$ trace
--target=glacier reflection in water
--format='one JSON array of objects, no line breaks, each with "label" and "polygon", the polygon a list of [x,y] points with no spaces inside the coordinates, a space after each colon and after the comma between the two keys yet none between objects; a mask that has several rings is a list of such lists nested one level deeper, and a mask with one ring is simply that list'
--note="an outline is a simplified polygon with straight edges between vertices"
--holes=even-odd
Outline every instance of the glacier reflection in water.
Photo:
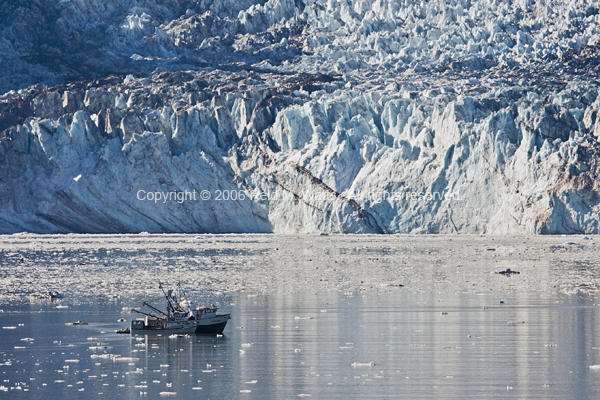
[{"label": "glacier reflection in water", "polygon": [[[125,325],[117,320],[131,303],[121,300],[76,304],[67,299],[58,302],[36,301],[29,303],[3,304],[0,319],[2,346],[0,350],[1,397],[20,398],[93,398],[99,396],[110,398],[157,398],[175,394],[179,398],[228,398],[285,399],[309,396],[316,399],[381,398],[465,399],[520,398],[534,399],[563,398],[591,399],[600,397],[599,372],[589,366],[600,364],[599,309],[588,295],[502,293],[502,304],[497,294],[473,293],[444,294],[412,292],[405,287],[388,293],[311,293],[252,295],[241,293],[219,297],[215,301],[234,316],[222,336],[134,337],[113,334],[113,330]],[[76,319],[91,323],[84,326],[65,326]]]}]

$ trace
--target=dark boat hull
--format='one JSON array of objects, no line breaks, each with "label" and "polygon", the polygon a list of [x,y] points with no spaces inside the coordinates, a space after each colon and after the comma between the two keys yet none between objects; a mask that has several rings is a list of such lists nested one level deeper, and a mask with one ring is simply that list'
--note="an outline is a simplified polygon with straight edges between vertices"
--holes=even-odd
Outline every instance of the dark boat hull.
[{"label": "dark boat hull", "polygon": [[196,329],[195,333],[198,334],[221,334],[226,326],[227,322],[222,322],[224,323],[220,323],[211,325],[197,326]]},{"label": "dark boat hull", "polygon": [[217,315],[216,317],[204,320],[204,319],[198,320],[195,332],[197,334],[221,334],[226,326],[227,322],[230,318],[229,314],[224,315]]},{"label": "dark boat hull", "polygon": [[131,335],[138,334],[165,334],[163,335],[170,334],[191,334],[195,333],[194,326],[185,326],[187,327],[175,328],[163,328],[147,327],[140,329],[131,328],[130,331]]}]

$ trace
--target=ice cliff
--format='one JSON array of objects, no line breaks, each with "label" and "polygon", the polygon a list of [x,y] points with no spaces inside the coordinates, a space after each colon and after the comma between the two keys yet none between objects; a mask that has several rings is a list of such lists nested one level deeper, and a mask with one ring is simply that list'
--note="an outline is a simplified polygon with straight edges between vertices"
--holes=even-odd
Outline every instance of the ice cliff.
[{"label": "ice cliff", "polygon": [[[102,0],[60,1],[5,2],[0,7],[0,179],[0,233],[29,232],[260,232],[297,233],[600,233],[600,1],[519,0],[515,1],[257,0]],[[177,193],[193,192],[195,197],[177,201]],[[157,201],[157,193],[176,196]]]}]

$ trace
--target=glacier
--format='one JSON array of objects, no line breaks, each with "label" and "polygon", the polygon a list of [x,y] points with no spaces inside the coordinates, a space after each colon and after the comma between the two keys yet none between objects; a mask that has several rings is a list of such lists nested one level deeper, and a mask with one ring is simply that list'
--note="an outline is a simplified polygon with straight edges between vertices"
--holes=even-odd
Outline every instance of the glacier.
[{"label": "glacier", "polygon": [[[204,233],[375,233],[600,234],[600,82],[600,2],[576,0],[567,3],[551,0],[414,1],[370,0],[175,0],[41,1],[0,5],[0,167],[0,232],[69,233],[191,232]],[[202,196],[184,201],[150,201],[139,193],[176,193],[192,191]]]}]

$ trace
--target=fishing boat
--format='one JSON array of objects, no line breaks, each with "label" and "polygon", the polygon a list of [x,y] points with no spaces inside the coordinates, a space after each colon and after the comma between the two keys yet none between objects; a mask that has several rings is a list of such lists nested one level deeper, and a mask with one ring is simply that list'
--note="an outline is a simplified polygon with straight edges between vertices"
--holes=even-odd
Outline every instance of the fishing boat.
[{"label": "fishing boat", "polygon": [[193,310],[189,310],[190,315],[195,319],[197,323],[195,333],[200,334],[221,334],[226,326],[228,320],[231,319],[230,314],[217,314],[218,307],[211,305],[211,307],[201,306]]},{"label": "fishing boat", "polygon": [[30,298],[38,300],[39,299],[52,299],[50,300],[59,299],[63,299],[64,295],[55,290],[51,290],[46,293],[48,294],[32,293],[30,294]]},{"label": "fishing boat", "polygon": [[196,334],[222,334],[227,322],[231,318],[230,314],[217,314],[218,307],[213,304],[209,307],[203,306],[198,306],[194,309],[191,309],[190,304],[185,293],[181,288],[180,282],[177,285],[177,290],[178,296],[172,298],[173,302],[177,304],[177,309],[187,312],[189,319],[196,321]]},{"label": "fishing boat", "polygon": [[151,312],[146,312],[135,309],[130,310],[133,312],[145,315],[145,319],[135,319],[131,321],[131,325],[130,332],[132,335],[137,334],[190,334],[195,333],[197,323],[195,319],[190,317],[189,313],[182,309],[179,303],[174,301],[175,297],[172,294],[172,289],[166,293],[159,281],[159,287],[162,291],[167,301],[167,310],[165,312],[145,302],[142,304],[151,310]]},{"label": "fishing boat", "polygon": [[60,299],[64,298],[64,295],[55,290],[50,290],[52,291],[48,291],[48,296],[52,299]]}]

